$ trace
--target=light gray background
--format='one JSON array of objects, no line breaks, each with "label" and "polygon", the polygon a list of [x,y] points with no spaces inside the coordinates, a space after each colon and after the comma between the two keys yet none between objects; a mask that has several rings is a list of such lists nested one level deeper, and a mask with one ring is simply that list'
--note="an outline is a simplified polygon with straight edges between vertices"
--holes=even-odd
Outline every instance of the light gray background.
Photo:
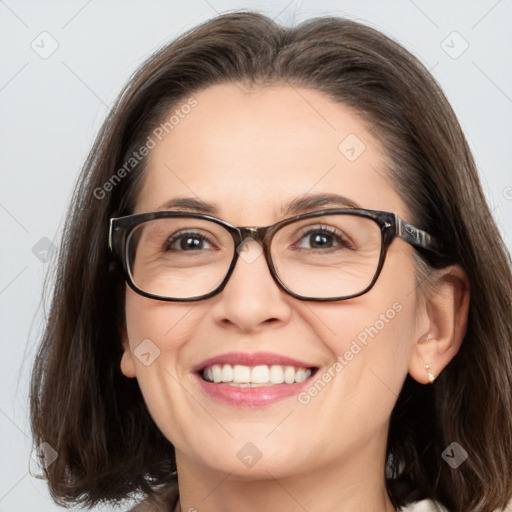
[{"label": "light gray background", "polygon": [[[449,1],[405,0],[262,1],[240,2],[223,0],[151,1],[108,1],[92,0],[40,1],[0,0],[0,217],[1,235],[0,288],[1,342],[0,371],[2,382],[0,397],[0,512],[54,511],[60,509],[50,500],[45,484],[28,475],[31,444],[27,405],[28,377],[44,314],[40,303],[44,275],[53,264],[50,241],[57,242],[75,181],[97,130],[122,85],[139,64],[159,46],[185,30],[221,12],[242,7],[259,9],[287,25],[322,13],[340,15],[365,22],[395,38],[421,59],[437,78],[453,105],[476,157],[486,195],[508,245],[512,247],[512,127],[512,0]],[[59,47],[48,56],[53,44]]]}]

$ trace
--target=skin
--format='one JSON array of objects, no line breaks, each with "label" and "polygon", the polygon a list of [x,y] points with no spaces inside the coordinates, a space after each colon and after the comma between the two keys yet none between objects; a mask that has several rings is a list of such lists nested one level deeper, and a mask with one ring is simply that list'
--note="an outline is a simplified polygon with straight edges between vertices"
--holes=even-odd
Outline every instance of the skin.
[{"label": "skin", "polygon": [[[170,303],[144,298],[126,287],[126,312],[127,324],[121,368],[126,377],[137,378],[152,418],[176,449],[182,510],[205,512],[233,511],[395,511],[385,491],[385,451],[390,415],[407,373],[428,386],[427,362],[436,377],[456,353],[464,335],[469,294],[466,276],[457,265],[440,271],[435,285],[422,295],[416,281],[412,247],[397,238],[390,247],[382,273],[372,290],[363,296],[340,302],[315,303],[298,300],[282,292],[272,279],[263,256],[250,263],[240,259],[225,289],[217,296],[195,303]],[[389,162],[378,143],[355,112],[315,91],[281,85],[253,88],[224,84],[210,87],[194,95],[199,104],[150,152],[148,170],[133,213],[152,212],[171,198],[193,196],[218,205],[218,217],[236,226],[263,226],[279,221],[281,205],[305,194],[336,191],[365,208],[396,212],[408,222],[411,217],[384,171]],[[226,352],[274,352],[310,362],[323,373],[347,350],[360,332],[375,322],[396,302],[402,310],[305,406],[293,396],[264,408],[238,408],[215,401],[200,389],[190,369],[205,359]],[[365,145],[365,151],[354,161],[349,161],[337,148],[348,134],[355,134]],[[160,349],[160,355],[147,367],[134,356],[134,349],[147,337]],[[261,452],[261,459],[251,468],[241,463],[236,453],[249,441]],[[257,250],[256,242],[250,241],[247,250]]]}]

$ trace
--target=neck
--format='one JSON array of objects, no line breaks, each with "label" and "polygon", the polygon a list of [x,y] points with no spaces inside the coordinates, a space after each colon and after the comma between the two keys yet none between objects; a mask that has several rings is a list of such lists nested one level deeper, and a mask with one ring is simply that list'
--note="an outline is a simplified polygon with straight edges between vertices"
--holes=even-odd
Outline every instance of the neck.
[{"label": "neck", "polygon": [[294,467],[294,474],[278,474],[279,470],[271,467],[260,470],[256,478],[238,477],[233,473],[221,473],[204,467],[200,467],[177,453],[180,496],[180,502],[176,512],[273,512],[277,510],[285,510],[289,512],[346,512],[350,511],[381,512],[396,512],[386,491],[384,472],[384,458],[380,457],[376,465],[375,450],[367,449],[368,456],[361,457],[361,452],[352,454],[341,464],[322,465],[316,469],[306,468],[301,473]]}]

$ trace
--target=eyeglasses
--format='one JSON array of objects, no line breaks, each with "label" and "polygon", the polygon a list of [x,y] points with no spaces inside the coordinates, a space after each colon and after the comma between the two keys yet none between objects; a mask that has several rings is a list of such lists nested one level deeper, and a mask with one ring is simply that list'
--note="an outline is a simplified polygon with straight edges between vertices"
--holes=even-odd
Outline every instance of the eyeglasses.
[{"label": "eyeglasses", "polygon": [[382,269],[389,245],[397,236],[418,250],[442,255],[439,245],[432,236],[402,220],[395,213],[362,209],[343,208],[316,211],[288,218],[270,226],[262,227],[235,227],[220,219],[209,215],[172,211],[137,214],[110,219],[109,247],[114,256],[120,259],[127,283],[136,292],[146,297],[165,301],[188,302],[210,298],[224,289],[240,257],[252,264],[252,258],[243,246],[252,239],[260,245],[273,279],[282,290],[296,298],[309,301],[339,301],[359,296],[369,291],[375,283]]}]

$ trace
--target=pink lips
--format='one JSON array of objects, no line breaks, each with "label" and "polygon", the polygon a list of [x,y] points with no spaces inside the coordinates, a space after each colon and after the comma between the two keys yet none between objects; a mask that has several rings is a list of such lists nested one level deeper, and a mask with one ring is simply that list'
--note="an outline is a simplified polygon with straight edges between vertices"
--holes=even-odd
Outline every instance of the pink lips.
[{"label": "pink lips", "polygon": [[221,383],[211,383],[203,380],[201,374],[203,369],[208,366],[227,364],[233,365],[238,364],[247,366],[268,365],[274,365],[293,366],[297,368],[311,368],[315,366],[309,363],[277,354],[264,352],[252,353],[232,352],[210,358],[194,366],[192,370],[195,374],[202,389],[209,397],[232,406],[243,407],[261,407],[269,405],[281,400],[298,394],[308,383],[309,379],[299,383],[289,384],[278,384],[270,386],[250,387],[239,387]]}]

